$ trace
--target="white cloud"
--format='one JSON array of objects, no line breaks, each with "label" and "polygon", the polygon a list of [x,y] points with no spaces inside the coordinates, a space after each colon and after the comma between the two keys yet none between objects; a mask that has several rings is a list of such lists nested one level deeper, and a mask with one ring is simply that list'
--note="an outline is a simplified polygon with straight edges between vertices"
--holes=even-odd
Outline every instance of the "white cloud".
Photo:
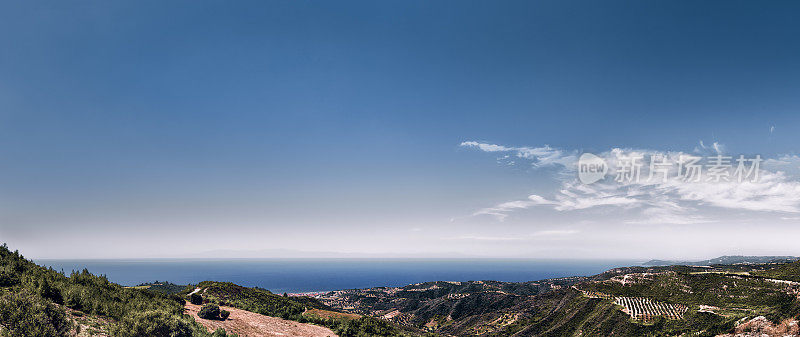
[{"label": "white cloud", "polygon": [[516,209],[526,209],[533,206],[540,205],[555,205],[555,203],[547,200],[537,195],[532,195],[526,200],[521,200],[505,202],[496,206],[478,210],[472,215],[490,215],[495,217],[502,222],[508,215],[507,213]]},{"label": "white cloud", "polygon": [[579,233],[581,231],[569,229],[571,230],[544,230],[535,232],[526,236],[493,236],[470,234],[453,237],[444,238],[450,240],[459,240],[482,241],[498,242],[507,241],[515,241],[532,240],[533,238],[544,237],[550,237],[567,236]]},{"label": "white cloud", "polygon": [[[800,213],[800,183],[791,176],[800,174],[800,157],[792,155],[765,160],[759,171],[759,180],[755,182],[737,180],[714,182],[704,181],[700,182],[686,181],[677,177],[677,165],[671,166],[666,182],[655,171],[651,180],[648,158],[653,155],[666,157],[670,163],[674,163],[686,153],[628,149],[612,149],[598,155],[611,165],[610,175],[596,184],[585,185],[578,182],[569,165],[563,168],[569,178],[563,180],[560,189],[547,198],[536,194],[531,195],[526,199],[505,202],[476,211],[473,215],[490,215],[501,221],[506,219],[512,212],[539,206],[548,207],[559,212],[609,208],[622,210],[627,218],[622,222],[649,224],[694,224],[716,221],[705,212],[711,208],[755,212]],[[485,151],[516,151],[521,153],[534,148],[540,154],[544,151],[551,154],[548,158],[559,157],[544,163],[566,162],[565,158],[575,158],[575,152],[559,150],[548,147],[532,148],[526,147],[510,147],[466,141],[462,146],[476,147]],[[639,182],[614,182],[617,158],[623,155],[643,156]],[[701,142],[697,152],[721,154],[725,151],[724,146],[715,142],[710,147]],[[734,159],[732,163],[734,170],[737,164]]]},{"label": "white cloud", "polygon": [[[577,160],[576,151],[567,152],[545,145],[541,147],[509,147],[500,145],[470,141],[466,141],[460,144],[461,147],[476,148],[485,152],[491,152],[510,153],[519,158],[532,161],[533,166],[538,167],[542,166],[559,165],[568,168],[572,168],[575,164]],[[509,159],[508,155],[504,155],[501,159]]]},{"label": "white cloud", "polygon": [[783,155],[777,158],[768,158],[763,161],[763,166],[766,170],[776,172],[782,172],[792,178],[796,178],[800,177],[800,156],[794,155]]},{"label": "white cloud", "polygon": [[532,234],[532,236],[557,236],[570,235],[579,233],[579,231],[577,230],[542,230],[544,231],[539,231]]},{"label": "white cloud", "polygon": [[637,219],[633,219],[626,221],[626,223],[633,224],[670,224],[683,225],[703,223],[713,222],[704,216],[691,214],[687,214],[687,211],[682,209],[674,209],[653,207],[644,209],[641,213],[641,217]]},{"label": "white cloud", "polygon": [[458,240],[463,240],[486,241],[513,241],[524,240],[520,237],[511,237],[491,236],[469,235],[463,235],[461,236],[447,238],[445,239]]},{"label": "white cloud", "polygon": [[694,152],[700,154],[722,154],[725,152],[725,148],[723,144],[714,141],[711,145],[706,145],[701,139],[699,142],[699,147],[695,147]]}]

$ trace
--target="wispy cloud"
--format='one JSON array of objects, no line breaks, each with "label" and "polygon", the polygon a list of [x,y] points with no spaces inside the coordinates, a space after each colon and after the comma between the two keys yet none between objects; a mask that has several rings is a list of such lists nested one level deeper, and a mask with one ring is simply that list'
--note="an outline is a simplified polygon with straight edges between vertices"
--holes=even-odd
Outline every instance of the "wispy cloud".
[{"label": "wispy cloud", "polygon": [[800,156],[796,155],[783,155],[776,158],[768,158],[764,160],[763,166],[766,170],[776,172],[781,172],[789,177],[789,178],[796,179],[800,177]]},{"label": "wispy cloud", "polygon": [[[759,172],[759,181],[739,181],[735,179],[728,181],[688,181],[678,178],[676,166],[670,167],[666,173],[668,180],[657,172],[651,173],[646,161],[641,166],[641,177],[640,181],[622,182],[613,181],[616,170],[613,163],[623,154],[647,157],[657,156],[673,163],[687,153],[629,149],[614,149],[598,154],[612,167],[609,176],[595,184],[587,185],[578,182],[574,174],[575,152],[546,147],[506,147],[501,145],[466,142],[461,145],[475,147],[488,152],[517,152],[519,157],[526,153],[544,153],[542,163],[561,163],[564,171],[573,174],[569,179],[564,179],[559,190],[547,197],[535,194],[529,196],[525,199],[508,201],[476,211],[472,215],[490,215],[503,222],[513,212],[534,207],[547,207],[559,212],[606,208],[627,210],[631,217],[623,222],[649,224],[695,224],[715,221],[703,209],[713,208],[755,212],[800,213],[800,183],[791,176],[800,175],[800,157],[792,155],[765,160]],[[699,147],[695,149],[695,153],[721,154],[725,152],[724,146],[716,142],[709,146],[700,141]]]},{"label": "wispy cloud", "polygon": [[493,207],[481,209],[473,213],[473,215],[491,215],[502,221],[508,216],[508,213],[516,209],[526,209],[533,206],[540,205],[552,205],[556,204],[552,201],[547,200],[537,195],[530,195],[527,200],[520,200],[505,202]]},{"label": "wispy cloud", "polygon": [[463,240],[484,241],[518,241],[524,239],[521,237],[514,237],[492,236],[470,235],[464,235],[460,236],[447,238],[445,239],[458,240]]},{"label": "wispy cloud", "polygon": [[470,234],[445,238],[449,240],[459,240],[500,242],[503,241],[516,241],[531,240],[535,238],[550,237],[567,236],[579,233],[581,231],[570,229],[568,230],[546,230],[538,231],[528,235],[516,236],[491,236]]},{"label": "wispy cloud", "polygon": [[534,237],[543,236],[562,236],[576,234],[580,232],[577,230],[542,230],[544,231],[539,231],[532,234],[531,236],[536,236]]},{"label": "wispy cloud", "polygon": [[[573,167],[577,160],[576,151],[570,151],[568,152],[545,145],[540,147],[511,147],[487,143],[472,141],[465,141],[460,144],[461,147],[475,148],[485,152],[509,153],[518,158],[530,160],[533,166],[542,166],[559,165],[565,167]],[[509,159],[508,154],[501,159]]]},{"label": "wispy cloud", "polygon": [[714,154],[720,154],[724,153],[725,149],[724,145],[721,144],[717,142],[714,142],[710,145],[706,145],[701,139],[699,142],[699,147],[695,147],[694,152],[700,154],[709,153],[713,150]]}]

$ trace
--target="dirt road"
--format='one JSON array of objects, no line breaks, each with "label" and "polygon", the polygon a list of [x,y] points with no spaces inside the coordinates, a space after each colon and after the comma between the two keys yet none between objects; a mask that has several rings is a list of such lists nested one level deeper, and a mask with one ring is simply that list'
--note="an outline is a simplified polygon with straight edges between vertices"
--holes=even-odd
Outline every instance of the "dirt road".
[{"label": "dirt road", "polygon": [[228,319],[224,321],[216,320],[210,320],[199,318],[197,314],[201,307],[187,302],[185,306],[187,314],[192,315],[195,320],[200,323],[211,331],[221,328],[225,329],[229,333],[236,333],[243,337],[272,336],[295,337],[335,337],[334,332],[327,328],[311,324],[306,324],[274,317],[266,316],[230,307],[219,307],[231,313]]}]

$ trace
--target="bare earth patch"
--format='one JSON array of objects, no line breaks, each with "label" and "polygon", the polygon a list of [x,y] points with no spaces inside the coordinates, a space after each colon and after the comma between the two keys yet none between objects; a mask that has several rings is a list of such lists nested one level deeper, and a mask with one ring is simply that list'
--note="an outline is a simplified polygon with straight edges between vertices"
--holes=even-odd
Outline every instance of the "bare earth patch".
[{"label": "bare earth patch", "polygon": [[362,316],[357,314],[343,313],[318,309],[310,309],[303,313],[304,316],[317,316],[315,317],[330,319],[330,318],[337,319],[344,319],[348,320],[357,319]]},{"label": "bare earth patch", "polygon": [[798,321],[791,319],[785,320],[778,324],[772,323],[763,316],[759,316],[747,321],[746,321],[738,325],[735,330],[735,334],[718,335],[717,337],[779,337],[796,336],[800,335],[800,326],[798,326]]},{"label": "bare earth patch", "polygon": [[224,321],[216,320],[210,320],[199,318],[197,314],[202,306],[192,304],[187,302],[185,306],[186,312],[192,316],[196,321],[211,331],[221,328],[225,329],[229,333],[235,333],[242,337],[273,336],[296,337],[336,337],[335,333],[327,328],[311,324],[307,324],[259,314],[230,307],[221,306],[220,308],[231,313],[228,319]]}]

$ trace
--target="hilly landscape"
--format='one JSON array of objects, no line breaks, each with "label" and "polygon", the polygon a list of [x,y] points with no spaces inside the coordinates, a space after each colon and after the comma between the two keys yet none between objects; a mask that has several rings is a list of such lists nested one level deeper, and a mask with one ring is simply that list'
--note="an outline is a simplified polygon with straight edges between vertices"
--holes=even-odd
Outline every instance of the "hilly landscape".
[{"label": "hilly landscape", "polygon": [[245,287],[231,283],[207,281],[185,286],[162,281],[124,287],[85,270],[66,274],[39,266],[3,245],[0,249],[0,334],[4,336],[372,336],[791,336],[800,334],[797,320],[800,313],[800,262],[715,264],[710,266],[646,266],[617,268],[592,276],[579,276],[524,282],[474,281],[433,281],[398,287],[381,287],[332,291],[311,297],[275,294],[265,289]]},{"label": "hilly landscape", "polygon": [[595,276],[562,278],[520,283],[489,281],[447,282],[429,282],[394,288],[384,287],[336,291],[320,296],[322,302],[340,310],[379,317],[400,324],[446,335],[470,336],[722,336],[735,333],[739,336],[790,336],[798,334],[797,318],[800,313],[800,276],[800,262],[778,264],[746,264],[698,266],[629,267],[613,269]]},{"label": "hilly landscape", "polygon": [[[0,249],[0,336],[114,336],[127,337],[246,336],[308,336],[307,331],[327,331],[329,336],[423,336],[423,332],[373,317],[348,314],[336,311],[314,299],[306,297],[287,297],[275,294],[263,289],[242,287],[231,283],[202,282],[194,286],[188,286],[176,293],[177,286],[162,281],[133,287],[125,287],[111,282],[104,276],[93,275],[86,270],[66,274],[36,265],[16,251],[11,252],[5,244]],[[267,324],[274,330],[252,332],[252,325]],[[236,322],[230,325],[218,324],[221,322]],[[256,317],[255,321],[244,321]]]}]

